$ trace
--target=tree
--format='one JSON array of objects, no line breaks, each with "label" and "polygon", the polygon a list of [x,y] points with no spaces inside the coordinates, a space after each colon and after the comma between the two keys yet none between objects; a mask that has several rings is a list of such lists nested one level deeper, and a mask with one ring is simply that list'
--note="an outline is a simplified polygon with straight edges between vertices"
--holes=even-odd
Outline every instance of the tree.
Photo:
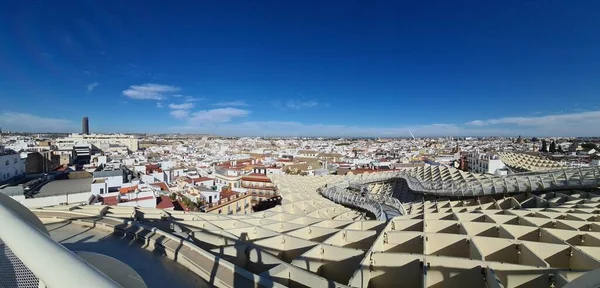
[{"label": "tree", "polygon": [[596,144],[592,143],[585,143],[581,144],[581,146],[583,149],[593,149],[598,150],[598,148]]},{"label": "tree", "polygon": [[186,197],[182,197],[182,202],[188,207],[189,207],[191,203],[192,203],[190,199]]},{"label": "tree", "polygon": [[563,153],[563,151],[562,146],[559,145],[557,150],[559,153]]},{"label": "tree", "polygon": [[542,140],[542,147],[540,151],[543,152],[548,152],[547,147],[547,142],[546,140]]},{"label": "tree", "polygon": [[552,141],[549,147],[549,152],[554,153],[556,152],[556,143],[553,141]]},{"label": "tree", "polygon": [[169,197],[172,201],[176,200],[176,193],[173,193],[169,195]]},{"label": "tree", "polygon": [[539,141],[539,139],[535,137],[534,136],[531,140],[531,142],[535,142],[534,143]]}]

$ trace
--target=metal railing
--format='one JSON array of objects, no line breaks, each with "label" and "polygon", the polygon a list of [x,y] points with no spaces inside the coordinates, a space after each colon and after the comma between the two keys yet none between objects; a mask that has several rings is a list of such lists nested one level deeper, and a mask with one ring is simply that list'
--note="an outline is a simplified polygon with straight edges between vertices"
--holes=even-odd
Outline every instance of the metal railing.
[{"label": "metal railing", "polygon": [[529,172],[506,175],[493,175],[472,179],[466,179],[431,181],[420,178],[416,170],[373,173],[365,174],[354,179],[348,178],[338,183],[320,188],[320,193],[327,198],[337,203],[369,211],[375,215],[377,219],[382,220],[389,218],[381,205],[386,205],[398,211],[400,215],[406,215],[406,209],[398,199],[389,195],[368,193],[364,197],[358,193],[351,192],[352,188],[361,192],[365,184],[392,181],[396,179],[402,179],[406,181],[410,189],[414,192],[450,197],[466,196],[470,197],[497,194],[509,194],[525,192],[538,192],[574,189],[597,188],[600,184],[600,167],[581,167],[579,168],[568,168],[543,172]]},{"label": "metal railing", "polygon": [[[47,287],[121,287],[120,285],[69,250],[52,239],[45,233],[23,218],[23,213],[18,213],[13,209],[28,209],[24,207],[15,207],[14,203],[7,203],[13,199],[0,198],[0,239],[18,259],[30,271]],[[15,269],[14,273],[18,273]]]},{"label": "metal railing", "polygon": [[347,188],[349,187],[349,182],[341,182],[328,187],[326,186],[320,188],[319,190],[320,194],[332,201],[343,205],[367,211],[373,214],[377,220],[387,220],[387,217],[379,201],[374,200],[367,197],[363,197],[357,193],[350,193]]},{"label": "metal railing", "polygon": [[537,192],[576,189],[595,188],[600,186],[600,167],[583,167],[581,168],[568,168],[543,172],[533,172],[519,173],[507,175],[491,175],[487,177],[476,179],[469,179],[434,181],[428,181],[420,178],[415,170],[393,172],[371,173],[361,178],[360,182],[367,183],[384,182],[400,178],[405,180],[412,191],[440,196],[480,196],[496,194],[508,194],[526,192]]}]

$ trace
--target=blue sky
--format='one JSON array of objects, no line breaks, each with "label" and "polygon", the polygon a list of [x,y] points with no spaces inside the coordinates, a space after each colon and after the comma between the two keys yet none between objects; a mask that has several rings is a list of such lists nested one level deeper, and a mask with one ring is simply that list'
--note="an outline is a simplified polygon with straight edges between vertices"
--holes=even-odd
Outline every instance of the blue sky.
[{"label": "blue sky", "polygon": [[78,132],[81,116],[89,116],[92,132],[180,132],[243,135],[371,136],[408,137],[411,130],[416,136],[541,135],[599,135],[600,126],[600,1],[502,1],[502,5],[495,5],[490,1],[93,1],[59,1],[7,1],[0,11],[0,123],[4,130]]}]

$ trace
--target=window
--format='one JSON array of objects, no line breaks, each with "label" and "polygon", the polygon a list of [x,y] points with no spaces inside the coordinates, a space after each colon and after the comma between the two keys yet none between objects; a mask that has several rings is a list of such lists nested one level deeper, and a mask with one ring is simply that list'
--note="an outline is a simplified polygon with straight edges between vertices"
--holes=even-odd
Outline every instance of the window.
[{"label": "window", "polygon": [[104,194],[104,188],[100,188],[100,194]]},{"label": "window", "polygon": [[10,165],[9,164],[9,160],[6,160],[5,163],[6,166]]}]

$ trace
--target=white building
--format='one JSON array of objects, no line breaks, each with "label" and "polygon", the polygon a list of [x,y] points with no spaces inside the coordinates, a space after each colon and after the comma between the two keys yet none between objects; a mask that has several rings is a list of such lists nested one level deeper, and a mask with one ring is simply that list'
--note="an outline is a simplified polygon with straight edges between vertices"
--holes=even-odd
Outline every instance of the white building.
[{"label": "white building", "polygon": [[500,159],[498,155],[491,153],[481,153],[477,151],[473,151],[468,154],[467,160],[469,172],[475,173],[488,174],[495,174],[496,170],[506,168],[506,166]]},{"label": "white building", "polygon": [[25,163],[18,153],[13,150],[6,149],[6,150],[2,147],[0,147],[0,182],[4,182],[13,178],[25,175]]},{"label": "white building", "polygon": [[216,191],[203,187],[199,187],[196,189],[198,189],[201,196],[205,201],[207,203],[215,203],[220,200],[220,193]]},{"label": "white building", "polygon": [[68,137],[56,139],[56,144],[59,150],[68,149],[72,149],[76,143],[87,143],[93,145],[98,148],[102,150],[102,147],[110,147],[111,145],[118,144],[125,146],[132,151],[137,151],[139,147],[138,139],[133,136],[121,134],[92,134],[88,135],[78,134],[73,133]]}]

